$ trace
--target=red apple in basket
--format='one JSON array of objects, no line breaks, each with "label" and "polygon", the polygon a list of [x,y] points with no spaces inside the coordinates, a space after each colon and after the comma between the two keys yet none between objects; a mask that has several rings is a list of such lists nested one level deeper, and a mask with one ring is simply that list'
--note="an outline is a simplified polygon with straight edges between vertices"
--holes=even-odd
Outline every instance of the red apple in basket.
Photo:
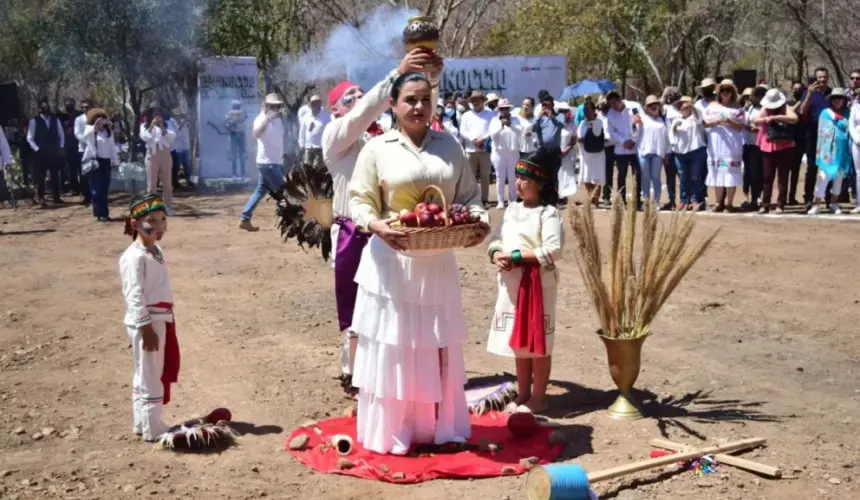
[{"label": "red apple in basket", "polygon": [[443,212],[443,210],[438,204],[432,203],[430,203],[426,205],[426,210],[438,216],[439,214]]},{"label": "red apple in basket", "polygon": [[423,211],[425,212],[420,213],[418,217],[418,222],[420,227],[431,227],[435,226],[436,222],[436,218],[434,214],[428,211]]},{"label": "red apple in basket", "polygon": [[442,212],[436,215],[436,226],[438,226],[442,227],[446,226],[449,218],[448,214],[444,212]]},{"label": "red apple in basket", "polygon": [[413,210],[415,214],[416,214],[420,217],[421,214],[427,211],[427,206],[426,204],[422,202],[423,203],[418,203]]},{"label": "red apple in basket", "polygon": [[399,221],[406,227],[418,227],[418,215],[414,212],[407,212],[399,217]]}]

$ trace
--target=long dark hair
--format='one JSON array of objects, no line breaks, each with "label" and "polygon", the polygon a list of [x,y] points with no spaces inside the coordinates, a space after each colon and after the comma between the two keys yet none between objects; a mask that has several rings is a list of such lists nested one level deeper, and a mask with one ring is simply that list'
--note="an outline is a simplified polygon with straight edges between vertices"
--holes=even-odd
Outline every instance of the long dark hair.
[{"label": "long dark hair", "polygon": [[[430,84],[429,79],[424,74],[413,72],[411,73],[405,73],[397,77],[392,84],[390,95],[391,99],[396,103],[399,99],[402,88],[405,84],[413,82],[424,82],[429,86]],[[392,108],[392,128],[399,128],[396,116]]]}]

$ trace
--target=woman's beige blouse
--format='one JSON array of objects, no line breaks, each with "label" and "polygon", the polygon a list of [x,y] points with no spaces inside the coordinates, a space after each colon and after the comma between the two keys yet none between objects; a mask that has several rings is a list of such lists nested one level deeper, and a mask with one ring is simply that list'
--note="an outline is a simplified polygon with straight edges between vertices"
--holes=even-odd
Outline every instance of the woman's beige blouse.
[{"label": "woman's beige blouse", "polygon": [[428,130],[420,148],[416,148],[398,130],[390,131],[369,141],[358,156],[356,167],[350,183],[350,213],[357,227],[367,228],[371,221],[397,216],[402,209],[411,211],[420,201],[419,197],[427,185],[435,185],[441,188],[448,203],[458,203],[469,207],[470,213],[480,215],[484,222],[490,222],[482,202],[480,189],[462,148],[449,133]]}]

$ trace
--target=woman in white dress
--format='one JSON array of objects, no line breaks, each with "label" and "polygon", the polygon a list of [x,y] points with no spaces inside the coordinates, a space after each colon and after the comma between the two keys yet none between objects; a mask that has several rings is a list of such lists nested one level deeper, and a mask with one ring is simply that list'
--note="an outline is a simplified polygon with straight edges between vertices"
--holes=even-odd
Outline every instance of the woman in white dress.
[{"label": "woman in white dress", "polygon": [[464,392],[465,374],[462,346],[467,334],[460,290],[460,275],[453,251],[404,251],[404,234],[389,227],[401,210],[413,210],[427,185],[440,186],[447,201],[464,205],[484,222],[474,235],[473,246],[481,243],[489,233],[488,216],[481,201],[481,192],[462,149],[449,133],[430,130],[428,126],[434,109],[430,83],[423,74],[407,73],[397,78],[392,85],[390,100],[396,122],[395,129],[369,141],[360,153],[350,184],[350,213],[357,226],[373,234],[363,251],[356,277],[358,291],[352,328],[359,337],[352,382],[358,389],[357,438],[364,448],[379,453],[406,454],[413,443],[465,441],[470,435],[470,419]]},{"label": "woman in white dress", "polygon": [[736,188],[743,185],[743,150],[745,125],[743,108],[736,104],[738,93],[733,81],[726,78],[716,88],[718,98],[706,107],[703,120],[707,133],[708,173],[706,185],[715,188],[716,202],[713,212],[734,211],[733,202]]},{"label": "woman in white dress", "polygon": [[554,339],[557,290],[559,276],[555,263],[562,256],[563,234],[562,218],[555,206],[557,199],[552,183],[552,166],[538,153],[518,161],[516,165],[516,187],[519,200],[509,205],[505,212],[503,221],[492,238],[488,251],[491,261],[498,269],[498,295],[490,330],[487,350],[491,353],[515,359],[518,387],[518,396],[509,409],[519,412],[541,412],[547,409],[546,390],[550,376]]},{"label": "woman in white dress", "polygon": [[577,134],[580,154],[579,184],[585,186],[594,206],[598,206],[601,186],[606,185],[606,172],[605,125],[605,118],[598,115],[592,100],[588,97],[584,103],[584,112],[585,118],[578,126]]}]

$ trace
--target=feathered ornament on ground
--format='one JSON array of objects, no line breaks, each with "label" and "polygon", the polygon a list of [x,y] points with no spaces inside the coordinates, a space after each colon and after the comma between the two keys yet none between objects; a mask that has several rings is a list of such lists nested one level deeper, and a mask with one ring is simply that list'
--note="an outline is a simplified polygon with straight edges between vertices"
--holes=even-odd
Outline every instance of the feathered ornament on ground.
[{"label": "feathered ornament on ground", "polygon": [[190,451],[201,451],[218,447],[228,447],[234,443],[239,434],[230,427],[232,416],[230,411],[225,408],[218,408],[203,417],[187,421],[173,427],[168,431],[158,437],[155,444],[156,449],[164,449]]},{"label": "feathered ornament on ground", "polygon": [[332,250],[332,245],[330,229],[334,221],[332,204],[333,196],[333,180],[326,167],[318,168],[308,165],[299,165],[289,173],[280,192],[271,192],[271,196],[277,201],[276,214],[278,219],[277,223],[284,241],[295,238],[301,247],[320,248],[324,260],[328,260]]}]

